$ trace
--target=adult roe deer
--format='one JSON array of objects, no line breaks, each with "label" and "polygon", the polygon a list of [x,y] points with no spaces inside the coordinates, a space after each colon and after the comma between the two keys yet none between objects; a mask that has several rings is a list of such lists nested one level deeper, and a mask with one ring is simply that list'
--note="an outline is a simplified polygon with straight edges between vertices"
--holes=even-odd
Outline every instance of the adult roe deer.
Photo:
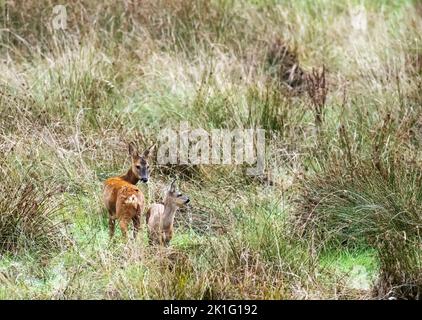
[{"label": "adult roe deer", "polygon": [[162,244],[167,246],[173,235],[173,226],[175,214],[178,208],[182,207],[190,201],[190,199],[176,190],[175,183],[175,179],[171,184],[169,190],[165,193],[163,204],[157,203],[152,204],[146,214],[146,219],[149,241],[150,244]]},{"label": "adult roe deer", "polygon": [[131,166],[125,175],[108,178],[105,182],[103,197],[105,205],[109,213],[109,235],[111,239],[114,235],[115,227],[115,220],[118,220],[124,238],[127,238],[127,232],[129,223],[132,219],[133,225],[133,236],[135,238],[139,228],[141,215],[144,209],[144,194],[135,186],[139,180],[144,183],[148,182],[149,176],[149,165],[148,161],[154,145],[150,146],[141,155],[133,144],[129,142],[129,154],[131,157]]}]

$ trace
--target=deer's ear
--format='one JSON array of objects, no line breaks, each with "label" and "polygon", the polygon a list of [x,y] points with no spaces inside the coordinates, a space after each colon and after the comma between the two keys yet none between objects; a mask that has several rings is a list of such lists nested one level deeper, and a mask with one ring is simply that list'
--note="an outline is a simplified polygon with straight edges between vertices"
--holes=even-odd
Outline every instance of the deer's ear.
[{"label": "deer's ear", "polygon": [[128,145],[128,147],[129,155],[133,157],[138,156],[138,153],[136,148],[133,142],[130,142]]},{"label": "deer's ear", "polygon": [[144,150],[143,155],[144,157],[148,158],[152,153],[155,147],[155,144],[152,145],[146,149]]},{"label": "deer's ear", "polygon": [[176,179],[174,179],[170,186],[169,191],[173,193],[174,192],[176,191]]}]

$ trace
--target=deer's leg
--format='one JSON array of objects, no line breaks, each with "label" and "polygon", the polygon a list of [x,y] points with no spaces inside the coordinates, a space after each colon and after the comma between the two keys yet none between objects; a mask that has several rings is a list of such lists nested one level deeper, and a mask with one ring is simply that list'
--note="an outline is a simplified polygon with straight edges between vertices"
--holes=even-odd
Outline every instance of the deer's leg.
[{"label": "deer's leg", "polygon": [[112,215],[113,214],[109,213],[109,235],[110,239],[112,239],[114,235],[115,229],[115,220]]},{"label": "deer's leg", "polygon": [[125,240],[127,239],[128,224],[128,220],[124,218],[123,218],[119,220],[119,224],[122,232],[122,234]]},{"label": "deer's leg", "polygon": [[167,246],[165,247],[169,246],[169,244],[173,236],[173,231],[171,230],[165,233],[165,237],[164,246]]},{"label": "deer's leg", "polygon": [[153,246],[161,244],[160,243],[160,236],[159,232],[152,230],[148,230],[148,239],[149,245]]},{"label": "deer's leg", "polygon": [[135,240],[140,226],[140,215],[137,215],[132,218],[133,226],[134,227],[133,230],[133,237]]},{"label": "deer's leg", "polygon": [[161,231],[159,237],[159,245],[164,246],[165,246],[166,240],[166,233],[163,231]]},{"label": "deer's leg", "polygon": [[148,243],[150,246],[154,245],[154,236],[150,230],[148,228]]}]

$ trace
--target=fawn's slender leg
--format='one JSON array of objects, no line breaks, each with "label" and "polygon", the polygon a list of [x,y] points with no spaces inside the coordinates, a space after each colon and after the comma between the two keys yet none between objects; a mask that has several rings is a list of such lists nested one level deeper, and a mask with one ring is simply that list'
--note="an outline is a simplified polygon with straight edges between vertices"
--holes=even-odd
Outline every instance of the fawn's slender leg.
[{"label": "fawn's slender leg", "polygon": [[147,228],[148,244],[151,245],[155,244],[153,242],[153,237],[151,232],[148,228],[147,226]]}]

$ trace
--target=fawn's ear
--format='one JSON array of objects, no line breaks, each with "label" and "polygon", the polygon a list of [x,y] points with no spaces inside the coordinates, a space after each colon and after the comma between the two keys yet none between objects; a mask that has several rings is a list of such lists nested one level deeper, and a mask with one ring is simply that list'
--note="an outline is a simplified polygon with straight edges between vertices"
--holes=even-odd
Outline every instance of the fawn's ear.
[{"label": "fawn's ear", "polygon": [[174,179],[170,186],[169,190],[172,194],[173,193],[176,191],[176,179]]},{"label": "fawn's ear", "polygon": [[138,152],[133,142],[131,142],[128,144],[128,148],[129,154],[130,156],[134,157],[138,156]]},{"label": "fawn's ear", "polygon": [[155,144],[152,145],[146,149],[145,149],[143,153],[143,157],[148,158],[152,153],[155,147]]}]

